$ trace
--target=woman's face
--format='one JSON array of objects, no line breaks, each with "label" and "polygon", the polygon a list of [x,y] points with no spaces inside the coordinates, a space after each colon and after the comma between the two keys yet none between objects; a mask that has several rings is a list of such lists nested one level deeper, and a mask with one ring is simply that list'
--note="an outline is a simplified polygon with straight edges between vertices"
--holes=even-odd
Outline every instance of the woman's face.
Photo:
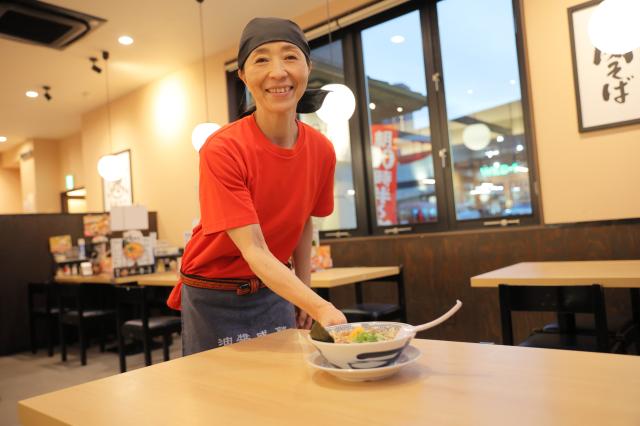
[{"label": "woman's face", "polygon": [[294,111],[307,86],[310,69],[304,54],[298,47],[291,43],[278,41],[264,44],[253,50],[246,61],[243,69],[239,70],[239,75],[255,99],[257,109],[262,109],[275,113],[281,113]]}]

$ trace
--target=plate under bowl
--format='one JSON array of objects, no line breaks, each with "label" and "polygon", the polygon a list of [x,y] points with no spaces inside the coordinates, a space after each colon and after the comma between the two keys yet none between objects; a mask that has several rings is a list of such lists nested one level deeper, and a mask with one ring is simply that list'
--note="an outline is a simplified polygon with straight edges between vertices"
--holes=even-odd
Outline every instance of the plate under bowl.
[{"label": "plate under bowl", "polygon": [[380,380],[392,376],[402,368],[413,363],[421,357],[421,352],[416,346],[408,345],[394,363],[385,367],[361,369],[343,369],[332,366],[324,357],[320,352],[314,352],[307,357],[307,363],[313,368],[320,371],[324,371],[342,380],[355,382]]}]

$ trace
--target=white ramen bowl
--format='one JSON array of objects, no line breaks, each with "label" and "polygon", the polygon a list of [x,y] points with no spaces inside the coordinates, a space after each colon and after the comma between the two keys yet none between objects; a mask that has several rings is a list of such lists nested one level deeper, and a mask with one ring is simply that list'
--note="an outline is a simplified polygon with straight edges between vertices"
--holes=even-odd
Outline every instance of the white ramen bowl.
[{"label": "white ramen bowl", "polygon": [[377,329],[390,328],[398,329],[394,339],[375,342],[353,343],[333,343],[323,342],[312,339],[310,335],[306,337],[313,344],[329,363],[337,368],[348,369],[365,369],[385,367],[394,363],[416,334],[412,326],[403,323],[391,322],[362,322],[358,323],[351,323],[327,327],[327,332],[332,333],[340,331],[351,330],[359,326],[367,330],[373,327]]}]

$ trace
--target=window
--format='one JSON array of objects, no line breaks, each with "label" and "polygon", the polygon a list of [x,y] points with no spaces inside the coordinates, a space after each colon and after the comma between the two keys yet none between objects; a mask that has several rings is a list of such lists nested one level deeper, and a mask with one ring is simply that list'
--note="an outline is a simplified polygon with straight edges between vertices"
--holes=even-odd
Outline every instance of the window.
[{"label": "window", "polygon": [[[333,38],[325,36],[311,41],[313,66],[309,81],[309,88],[320,88],[329,83],[346,84],[355,94],[357,107],[353,117],[341,126],[328,125],[315,114],[302,115],[300,119],[327,135],[336,148],[335,213],[320,222],[324,237],[452,230],[495,225],[531,224],[537,222],[537,199],[534,191],[535,177],[531,151],[523,66],[520,62],[517,0],[431,0],[423,2],[411,1],[343,28],[333,34]],[[244,99],[247,95],[230,84],[230,99]]]},{"label": "window", "polygon": [[470,0],[446,0],[438,3],[438,19],[445,91],[450,151],[452,159],[452,176],[456,219],[460,221],[532,214],[529,167],[525,134],[513,13],[510,0],[488,0],[481,2]]},{"label": "window", "polygon": [[[334,212],[329,216],[318,220],[320,231],[351,230],[357,229],[355,188],[354,184],[351,149],[351,136],[348,122],[340,123],[326,123],[319,118],[316,113],[299,115],[301,120],[320,131],[332,141],[336,154],[336,166],[334,188]],[[328,84],[345,84],[343,58],[342,41],[338,40],[311,50],[312,70],[309,78],[308,89],[319,89]]]},{"label": "window", "polygon": [[415,224],[438,221],[437,203],[430,128],[419,12],[414,11],[366,29],[361,34],[366,87],[370,145],[375,206],[375,219],[378,226]]}]

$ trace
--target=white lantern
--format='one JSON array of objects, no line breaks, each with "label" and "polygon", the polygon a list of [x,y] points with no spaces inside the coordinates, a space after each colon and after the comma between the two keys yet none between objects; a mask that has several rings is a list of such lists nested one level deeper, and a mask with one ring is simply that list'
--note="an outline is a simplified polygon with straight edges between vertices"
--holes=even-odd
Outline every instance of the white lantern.
[{"label": "white lantern", "polygon": [[320,109],[316,112],[319,118],[326,123],[341,121],[349,121],[355,110],[355,97],[352,91],[346,86],[342,84],[327,84],[321,88],[330,92],[326,97]]},{"label": "white lantern", "polygon": [[114,182],[112,181],[117,181],[123,177],[123,171],[121,167],[119,159],[113,155],[105,155],[99,159],[97,167],[100,176],[107,181]]},{"label": "white lantern", "polygon": [[488,126],[482,123],[476,123],[478,124],[473,124],[466,127],[465,128],[462,135],[463,142],[466,147],[474,151],[481,150],[488,146],[491,140],[491,132]]},{"label": "white lantern", "polygon": [[640,17],[640,1],[636,0],[605,0],[594,9],[589,19],[588,26],[588,34],[592,44],[602,52],[610,54],[624,54],[632,51],[640,46],[640,26],[637,21]]},{"label": "white lantern", "polygon": [[215,123],[206,122],[196,125],[192,132],[191,138],[193,146],[198,153],[204,144],[209,136],[218,130],[221,126]]}]

